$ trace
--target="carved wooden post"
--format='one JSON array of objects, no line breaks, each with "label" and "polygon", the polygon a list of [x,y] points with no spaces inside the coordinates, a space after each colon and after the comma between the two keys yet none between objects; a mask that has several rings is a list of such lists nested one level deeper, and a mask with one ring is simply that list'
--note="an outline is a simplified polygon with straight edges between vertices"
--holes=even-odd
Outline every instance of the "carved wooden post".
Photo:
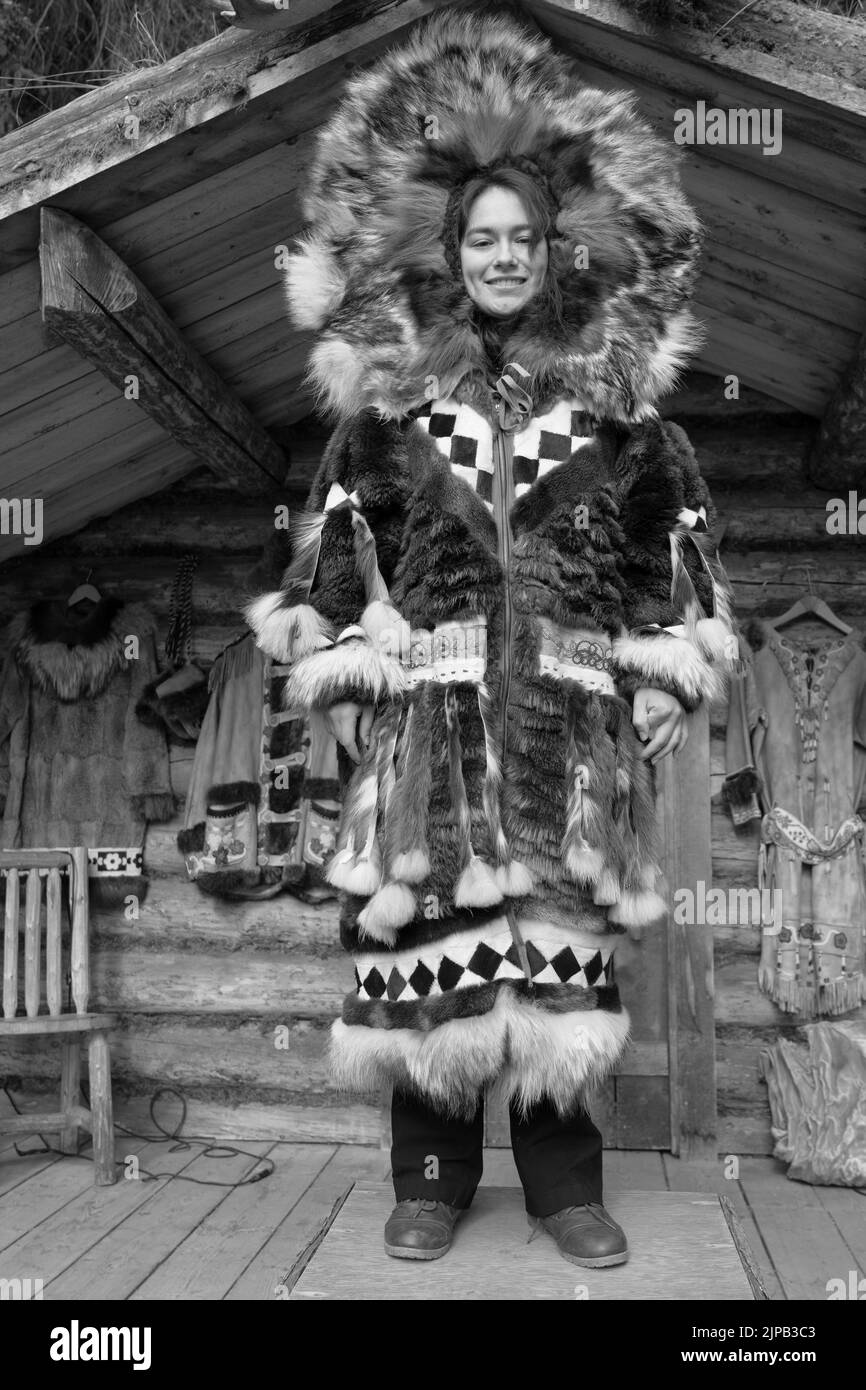
[{"label": "carved wooden post", "polygon": [[668,918],[669,1048],[672,1152],[688,1159],[717,1157],[717,1122],[715,1080],[715,1040],[712,926],[698,921],[680,924],[674,920],[673,895],[679,890],[688,889],[698,903],[698,885],[711,886],[712,869],[708,710],[704,704],[689,720],[689,739],[684,751],[657,764],[658,807],[663,837],[663,869],[672,908]]},{"label": "carved wooden post", "polygon": [[86,1013],[89,1001],[89,929],[88,906],[88,858],[86,848],[78,847],[72,850],[74,866],[70,893],[71,897],[72,940],[71,949],[72,994],[76,1012]]}]

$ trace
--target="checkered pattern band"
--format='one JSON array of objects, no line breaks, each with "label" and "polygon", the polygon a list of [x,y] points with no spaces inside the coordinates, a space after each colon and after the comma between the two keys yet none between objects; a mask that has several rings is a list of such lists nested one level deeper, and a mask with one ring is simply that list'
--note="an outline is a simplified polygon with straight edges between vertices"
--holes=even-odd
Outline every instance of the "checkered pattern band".
[{"label": "checkered pattern band", "polygon": [[[516,947],[513,943],[503,952],[484,940],[471,939],[462,950],[458,941],[451,943],[446,953],[431,950],[417,956],[412,967],[406,959],[388,969],[381,957],[375,965],[369,959],[359,959],[355,971],[358,1000],[408,1001],[440,995],[451,990],[507,979],[517,980],[525,978]],[[530,941],[526,941],[528,961],[534,983],[568,984],[580,988],[602,987],[607,984],[606,970],[611,952],[562,946],[550,957]]]},{"label": "checkered pattern band", "polygon": [[106,877],[139,876],[143,875],[143,852],[140,848],[104,848],[88,849],[88,873],[90,877]]},{"label": "checkered pattern band", "polygon": [[[493,438],[491,426],[474,408],[450,398],[444,398],[422,406],[416,414],[417,423],[424,428],[450,463],[452,472],[469,483],[489,509],[493,510]],[[546,414],[532,417],[525,428],[513,434],[513,480],[515,497],[519,497],[540,478],[568,460],[577,449],[591,440],[593,433],[588,414],[572,408],[570,401],[559,401]]]}]

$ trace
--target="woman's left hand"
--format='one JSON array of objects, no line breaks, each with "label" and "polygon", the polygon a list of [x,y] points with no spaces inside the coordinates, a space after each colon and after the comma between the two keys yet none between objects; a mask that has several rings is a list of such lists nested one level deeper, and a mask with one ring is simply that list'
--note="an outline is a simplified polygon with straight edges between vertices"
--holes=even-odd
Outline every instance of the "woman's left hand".
[{"label": "woman's left hand", "polygon": [[685,709],[675,697],[664,691],[646,687],[637,690],[634,697],[632,718],[635,729],[642,740],[649,740],[641,754],[642,760],[650,759],[654,764],[668,754],[677,752],[685,746],[688,736]]}]

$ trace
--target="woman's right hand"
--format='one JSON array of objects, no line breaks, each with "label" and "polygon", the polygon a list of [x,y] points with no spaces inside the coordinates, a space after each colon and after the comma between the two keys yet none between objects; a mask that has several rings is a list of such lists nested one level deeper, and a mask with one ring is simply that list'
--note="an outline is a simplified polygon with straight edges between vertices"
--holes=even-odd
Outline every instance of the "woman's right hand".
[{"label": "woman's right hand", "polygon": [[325,724],[328,731],[346,750],[353,762],[360,763],[362,754],[368,744],[376,707],[371,704],[362,705],[356,702],[347,701],[333,705],[325,711]]}]

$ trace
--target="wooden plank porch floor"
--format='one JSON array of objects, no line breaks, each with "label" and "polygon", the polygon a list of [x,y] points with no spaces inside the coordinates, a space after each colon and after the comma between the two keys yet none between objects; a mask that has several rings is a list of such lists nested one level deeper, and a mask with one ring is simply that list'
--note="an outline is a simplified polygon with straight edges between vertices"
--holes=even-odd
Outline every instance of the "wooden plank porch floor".
[{"label": "wooden plank porch floor", "polygon": [[[63,1158],[36,1152],[20,1158],[7,1138],[0,1140],[0,1278],[42,1279],[44,1299],[105,1300],[271,1300],[287,1297],[289,1276],[355,1182],[382,1182],[386,1159],[377,1147],[240,1141],[235,1155],[203,1154],[200,1143],[177,1149],[172,1144],[117,1138],[117,1156],[129,1174],[112,1187],[95,1188],[89,1157]],[[848,1189],[815,1187],[787,1180],[783,1166],[770,1158],[739,1158],[737,1177],[725,1177],[732,1160],[690,1165],[657,1152],[605,1151],[605,1192],[676,1191],[724,1194],[734,1206],[770,1299],[827,1299],[827,1280],[866,1276],[866,1198]],[[496,1187],[519,1185],[510,1150],[487,1150],[483,1183]],[[272,1176],[239,1188],[224,1186],[252,1174],[265,1156],[275,1164]],[[144,1178],[149,1173],[182,1175],[197,1182]],[[17,1141],[22,1149],[39,1149],[37,1137]]]}]

